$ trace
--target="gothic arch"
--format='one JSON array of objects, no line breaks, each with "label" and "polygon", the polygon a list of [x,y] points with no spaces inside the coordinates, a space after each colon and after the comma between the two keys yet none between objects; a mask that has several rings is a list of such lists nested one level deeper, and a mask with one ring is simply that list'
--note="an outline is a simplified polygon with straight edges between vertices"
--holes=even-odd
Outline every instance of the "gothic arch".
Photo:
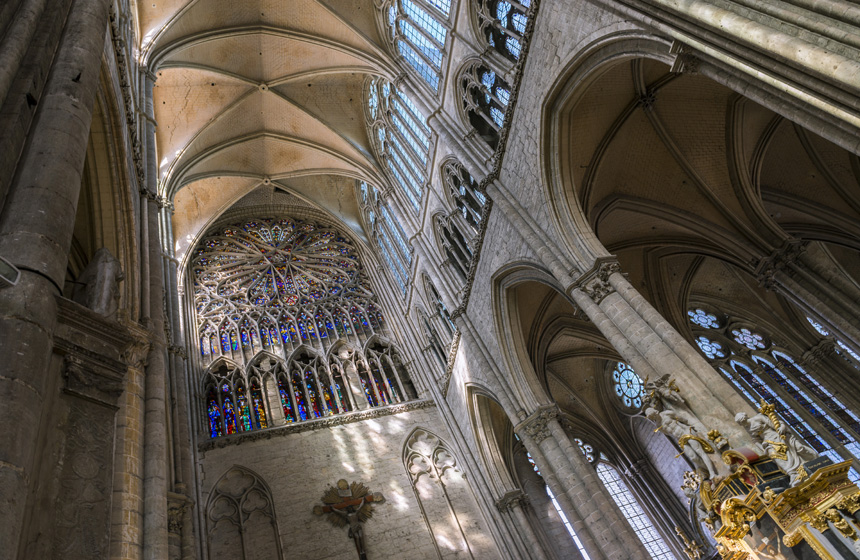
[{"label": "gothic arch", "polygon": [[432,536],[439,557],[495,558],[499,554],[493,543],[481,535],[477,529],[482,525],[472,488],[467,484],[464,472],[446,442],[433,432],[418,426],[404,439],[402,461],[428,530]]},{"label": "gothic arch", "polygon": [[246,467],[235,465],[221,476],[210,491],[205,510],[209,560],[254,560],[260,558],[283,558],[280,539],[280,535],[271,492],[263,478]]}]

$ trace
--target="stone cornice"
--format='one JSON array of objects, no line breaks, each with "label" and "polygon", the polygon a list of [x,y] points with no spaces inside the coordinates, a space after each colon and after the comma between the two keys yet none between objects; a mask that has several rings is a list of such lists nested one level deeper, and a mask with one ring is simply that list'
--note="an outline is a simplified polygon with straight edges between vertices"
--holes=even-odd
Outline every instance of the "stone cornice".
[{"label": "stone cornice", "polygon": [[202,452],[253,441],[264,440],[297,433],[319,430],[362,421],[436,406],[434,401],[426,399],[413,401],[401,404],[380,407],[313,420],[290,424],[283,426],[248,432],[206,440],[198,443],[198,449]]}]

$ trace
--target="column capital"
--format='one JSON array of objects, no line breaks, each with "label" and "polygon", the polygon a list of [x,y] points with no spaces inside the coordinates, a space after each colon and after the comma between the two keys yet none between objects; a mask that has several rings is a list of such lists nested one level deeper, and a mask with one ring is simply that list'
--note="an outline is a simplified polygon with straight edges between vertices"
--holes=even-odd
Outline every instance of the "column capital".
[{"label": "column capital", "polygon": [[515,428],[515,432],[524,434],[532,438],[538,444],[544,440],[551,436],[550,422],[558,418],[559,412],[556,405],[548,405],[539,408],[529,416]]},{"label": "column capital", "polygon": [[593,266],[583,273],[572,285],[572,289],[580,289],[590,297],[594,302],[598,304],[607,296],[616,290],[609,284],[609,276],[616,272],[620,272],[621,268],[615,256],[597,258]]},{"label": "column capital", "polygon": [[495,505],[498,510],[503,513],[512,511],[516,507],[521,507],[530,503],[529,497],[520,489],[516,489],[505,493],[502,497],[495,501]]},{"label": "column capital", "polygon": [[827,337],[822,339],[816,344],[808,349],[801,357],[802,361],[808,366],[813,367],[835,351],[836,343],[832,337]]}]

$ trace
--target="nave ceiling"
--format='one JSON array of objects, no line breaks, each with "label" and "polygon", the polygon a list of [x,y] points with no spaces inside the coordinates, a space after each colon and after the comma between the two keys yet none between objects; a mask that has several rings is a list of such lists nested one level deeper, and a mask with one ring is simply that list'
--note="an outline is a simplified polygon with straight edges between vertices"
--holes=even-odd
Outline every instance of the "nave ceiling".
[{"label": "nave ceiling", "polygon": [[180,260],[208,225],[234,203],[256,189],[286,191],[324,210],[363,237],[354,179],[382,183],[364,118],[364,86],[369,76],[396,77],[377,23],[377,9],[371,0],[337,1],[311,0],[259,0],[239,2],[227,0],[152,0],[138,3],[141,59],[157,73],[154,95],[160,194],[174,201],[173,221],[177,256]]}]

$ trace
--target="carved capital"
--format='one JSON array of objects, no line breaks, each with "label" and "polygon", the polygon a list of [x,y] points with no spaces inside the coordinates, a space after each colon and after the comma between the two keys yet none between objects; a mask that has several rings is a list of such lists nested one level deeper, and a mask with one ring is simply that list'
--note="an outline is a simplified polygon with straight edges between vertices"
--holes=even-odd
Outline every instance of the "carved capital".
[{"label": "carved capital", "polygon": [[609,282],[609,278],[612,274],[621,270],[620,265],[614,257],[598,259],[593,267],[587,271],[574,283],[574,287],[579,288],[589,296],[594,302],[598,304],[607,296],[615,291]]},{"label": "carved capital", "polygon": [[807,246],[805,242],[794,239],[790,239],[785,241],[781,247],[775,250],[768,256],[761,259],[755,271],[757,280],[761,286],[767,289],[773,289],[778,283],[775,278],[776,273],[786,270],[791,264],[796,262],[800,255],[805,251]]},{"label": "carved capital", "polygon": [[836,344],[834,340],[828,337],[820,340],[817,344],[807,350],[801,357],[805,364],[810,367],[814,367],[827,357],[834,353]]},{"label": "carved capital", "polygon": [[539,409],[523,421],[518,427],[517,431],[529,436],[538,444],[552,435],[548,424],[558,417],[558,409],[554,406],[550,406]]},{"label": "carved capital", "polygon": [[516,507],[521,507],[529,503],[529,498],[522,490],[517,489],[508,492],[496,501],[495,504],[498,510],[503,513],[512,511]]},{"label": "carved capital", "polygon": [[168,496],[168,532],[175,534],[181,534],[185,514],[193,505],[193,501],[186,496],[181,494],[171,493]]},{"label": "carved capital", "polygon": [[127,364],[129,368],[140,370],[145,367],[150,346],[150,343],[146,340],[140,339],[136,339],[129,344],[121,354],[121,359]]},{"label": "carved capital", "polygon": [[167,347],[170,354],[178,356],[183,359],[187,359],[187,353],[184,347],[176,345],[171,345]]}]

